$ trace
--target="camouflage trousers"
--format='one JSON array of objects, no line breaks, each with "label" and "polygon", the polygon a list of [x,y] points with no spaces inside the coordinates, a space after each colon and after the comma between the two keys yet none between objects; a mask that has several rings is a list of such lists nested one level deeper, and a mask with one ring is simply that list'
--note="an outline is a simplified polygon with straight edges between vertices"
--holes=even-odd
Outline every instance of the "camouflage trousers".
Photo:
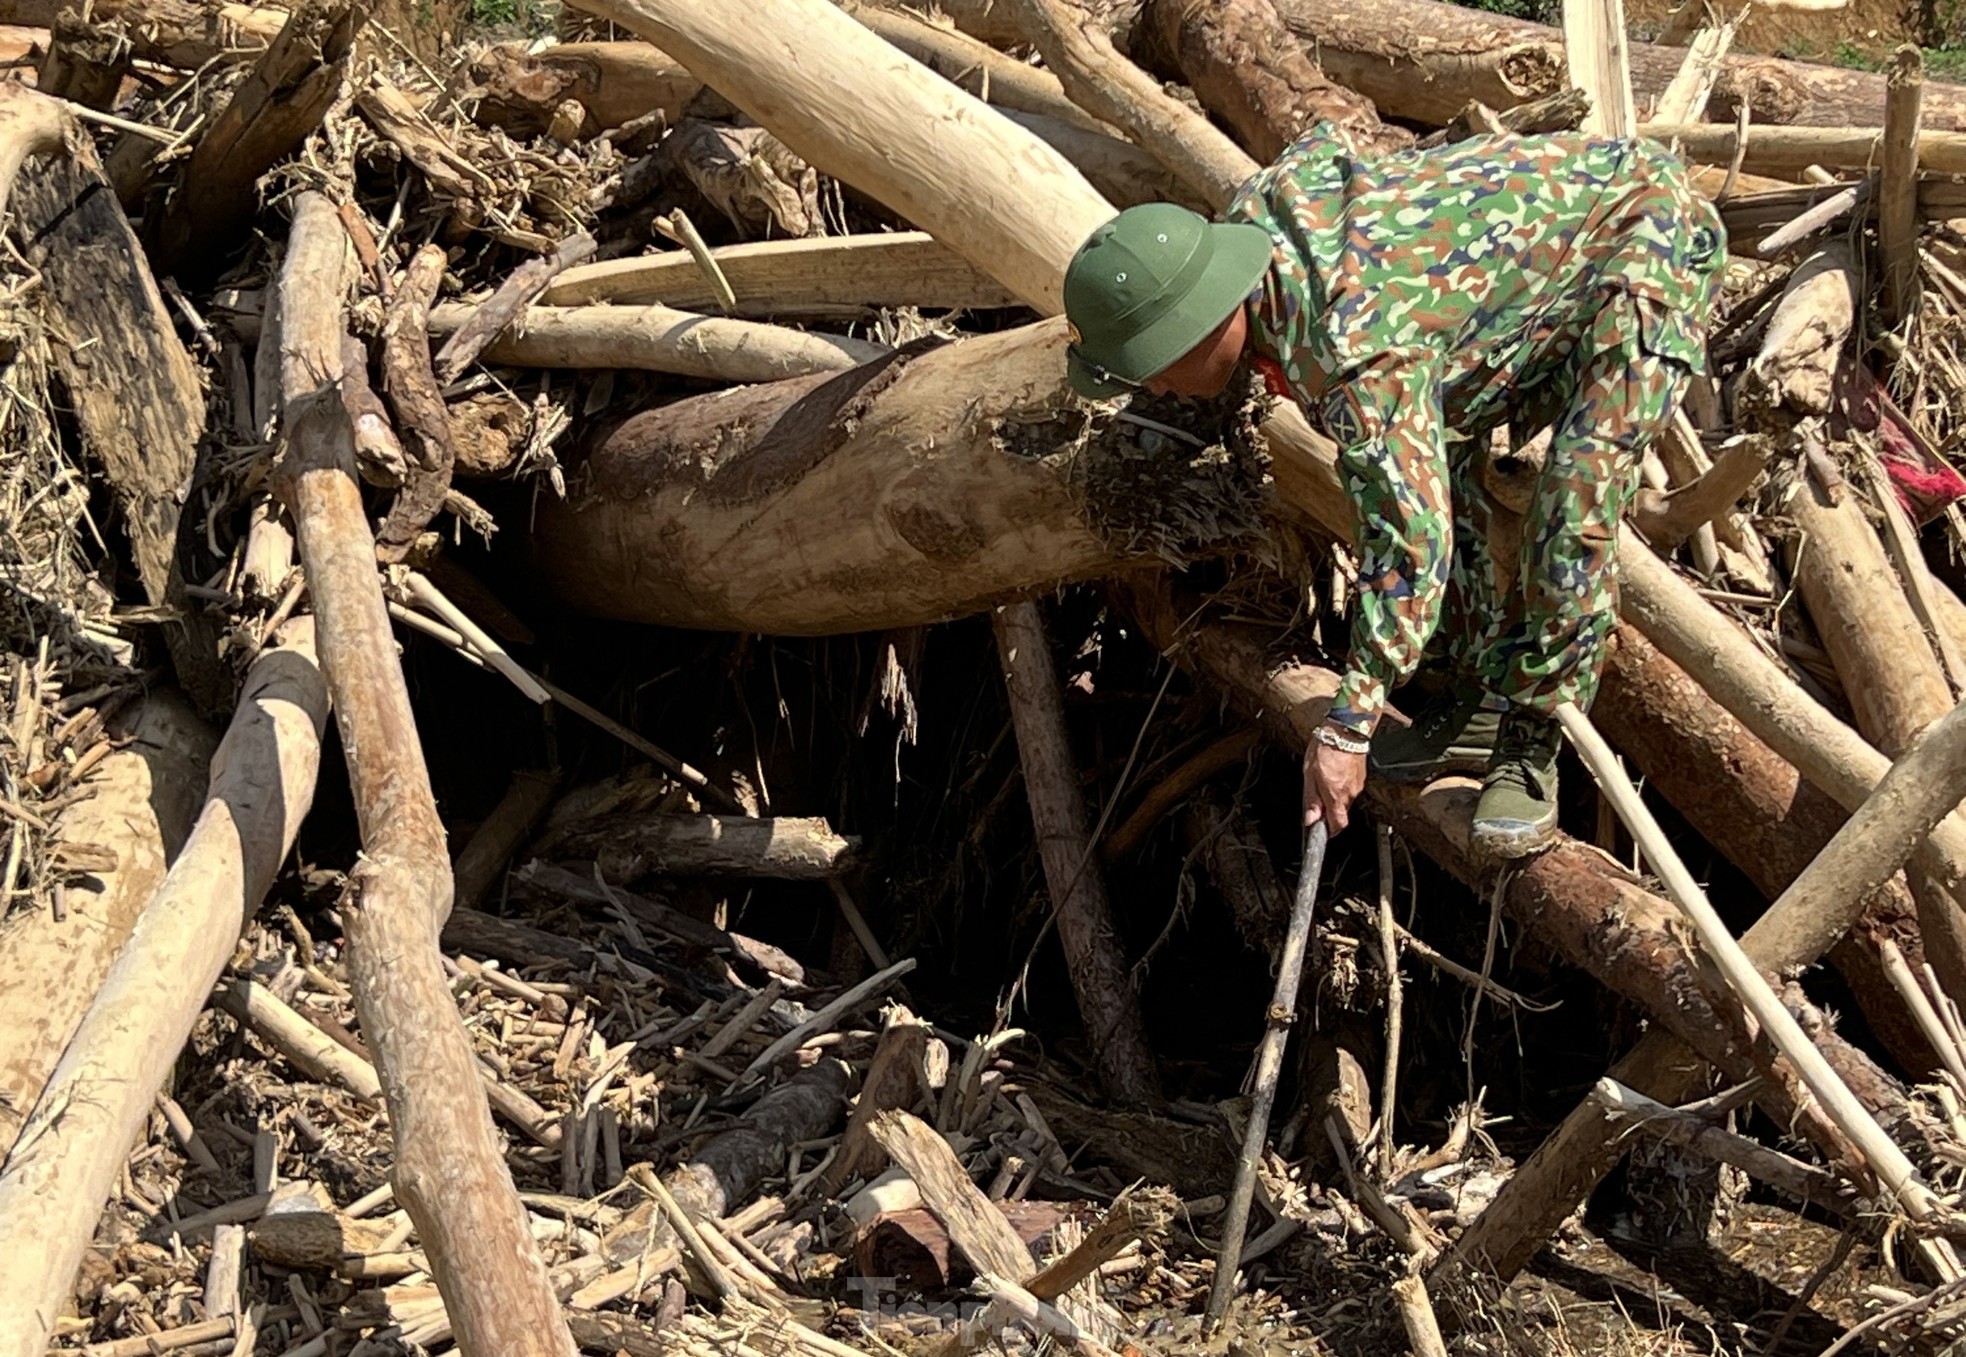
[{"label": "camouflage trousers", "polygon": [[1498,504],[1482,483],[1487,438],[1454,439],[1449,448],[1455,548],[1448,581],[1447,613],[1439,636],[1456,667],[1491,696],[1546,714],[1567,700],[1587,710],[1596,692],[1617,615],[1618,525],[1638,486],[1643,452],[1672,417],[1691,376],[1685,363],[1656,354],[1642,341],[1649,303],[1620,289],[1608,289],[1594,330],[1599,337],[1615,330],[1619,339],[1553,354],[1528,389],[1516,391],[1511,432],[1518,444],[1543,427],[1551,430],[1546,459],[1520,515]]}]

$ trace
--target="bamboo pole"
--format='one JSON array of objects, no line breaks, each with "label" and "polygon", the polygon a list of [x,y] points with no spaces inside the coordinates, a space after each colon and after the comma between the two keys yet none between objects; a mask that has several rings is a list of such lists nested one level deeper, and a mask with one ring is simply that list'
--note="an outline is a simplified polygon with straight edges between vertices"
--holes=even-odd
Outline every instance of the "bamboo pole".
[{"label": "bamboo pole", "polygon": [[[1702,945],[1728,985],[1776,1047],[1790,1061],[1817,1102],[1864,1157],[1872,1173],[1915,1222],[1936,1220],[1941,1208],[1902,1149],[1892,1141],[1827,1061],[1726,927],[1621,768],[1615,755],[1578,708],[1565,702],[1556,713],[1564,731],[1634,837],[1673,902],[1687,915]],[[1917,1247],[1943,1280],[1954,1281],[1966,1275],[1947,1240],[1923,1239]]]}]

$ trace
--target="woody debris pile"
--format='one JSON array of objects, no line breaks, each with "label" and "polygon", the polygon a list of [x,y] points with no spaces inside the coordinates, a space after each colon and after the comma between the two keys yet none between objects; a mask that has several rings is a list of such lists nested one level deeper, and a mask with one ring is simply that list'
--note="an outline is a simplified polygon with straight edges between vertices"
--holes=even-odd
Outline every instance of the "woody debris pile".
[{"label": "woody debris pile", "polygon": [[[1734,51],[1745,15],[1692,3],[1637,41],[1617,0],[1567,0],[1560,29],[1423,0],[948,0],[936,11],[873,0],[591,0],[546,36],[494,32],[447,3],[0,0],[0,643],[0,1356],[526,1354],[1413,1353],[1923,1353],[1966,1338],[1966,603],[1966,89],[1927,80],[1916,46],[1869,73]],[[1320,120],[1376,154],[1579,127],[1675,148],[1729,238],[1707,355],[1624,520],[1616,642],[1590,722],[1570,722],[1559,842],[1506,865],[1469,844],[1475,781],[1371,782],[1298,921],[1300,755],[1336,689],[1358,577],[1335,447],[1252,374],[1215,399],[1083,400],[1068,387],[1061,279],[1076,247],[1120,207],[1167,200],[1207,212]],[[1510,541],[1541,468],[1532,429],[1481,453],[1494,542]]]}]

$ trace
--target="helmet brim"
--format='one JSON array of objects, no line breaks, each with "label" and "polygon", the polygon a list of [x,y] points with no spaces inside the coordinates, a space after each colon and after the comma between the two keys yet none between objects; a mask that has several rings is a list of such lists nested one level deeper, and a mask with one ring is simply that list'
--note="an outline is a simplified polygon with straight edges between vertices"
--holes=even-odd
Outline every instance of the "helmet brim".
[{"label": "helmet brim", "polygon": [[[1273,243],[1265,229],[1248,223],[1211,223],[1213,253],[1192,289],[1151,324],[1121,343],[1103,364],[1107,371],[1136,385],[1149,381],[1199,345],[1242,304],[1272,263]],[[1069,382],[1079,394],[1096,400],[1111,397],[1129,389],[1124,385],[1100,379],[1086,359],[1099,363],[1103,356],[1070,352],[1067,361]]]}]

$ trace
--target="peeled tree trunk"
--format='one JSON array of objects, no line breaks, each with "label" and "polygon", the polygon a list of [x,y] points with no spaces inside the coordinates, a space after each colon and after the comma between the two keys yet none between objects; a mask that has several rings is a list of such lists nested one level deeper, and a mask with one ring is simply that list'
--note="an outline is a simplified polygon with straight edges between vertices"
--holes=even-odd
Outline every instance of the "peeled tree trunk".
[{"label": "peeled tree trunk", "polygon": [[[1569,83],[1561,30],[1433,0],[1274,0],[1287,26],[1312,52],[1327,76],[1373,100],[1383,115],[1440,125],[1450,121],[1473,99],[1500,110],[1556,93]],[[1732,122],[1742,101],[1749,103],[1755,125],[1883,126],[1885,76],[1768,57],[1736,55],[1725,58],[1708,113],[1717,122]],[[1634,97],[1642,120],[1679,71],[1686,49],[1633,42],[1629,52]],[[1926,127],[1950,130],[1966,125],[1966,88],[1933,86],[1926,91]]]},{"label": "peeled tree trunk", "polygon": [[1009,286],[1030,305],[1047,314],[1060,310],[1063,265],[1089,233],[1113,214],[1110,206],[1060,154],[892,46],[835,7],[816,0],[757,0],[744,6],[699,4],[689,0],[589,0],[584,7],[642,36],[679,61],[815,167],[873,195]]},{"label": "peeled tree trunk", "polygon": [[[566,501],[542,501],[535,537],[538,563],[562,598],[588,611],[628,620],[707,628],[811,635],[919,624],[971,613],[1062,581],[1098,578],[1149,551],[1178,556],[1202,542],[1217,549],[1259,531],[1261,457],[1208,449],[1189,458],[1157,432],[1075,401],[1064,382],[1065,326],[1055,321],[926,350],[914,347],[840,374],[801,378],[696,397],[636,415],[600,439],[572,477]],[[1226,423],[1230,446],[1249,447],[1254,438],[1231,402]]]}]

